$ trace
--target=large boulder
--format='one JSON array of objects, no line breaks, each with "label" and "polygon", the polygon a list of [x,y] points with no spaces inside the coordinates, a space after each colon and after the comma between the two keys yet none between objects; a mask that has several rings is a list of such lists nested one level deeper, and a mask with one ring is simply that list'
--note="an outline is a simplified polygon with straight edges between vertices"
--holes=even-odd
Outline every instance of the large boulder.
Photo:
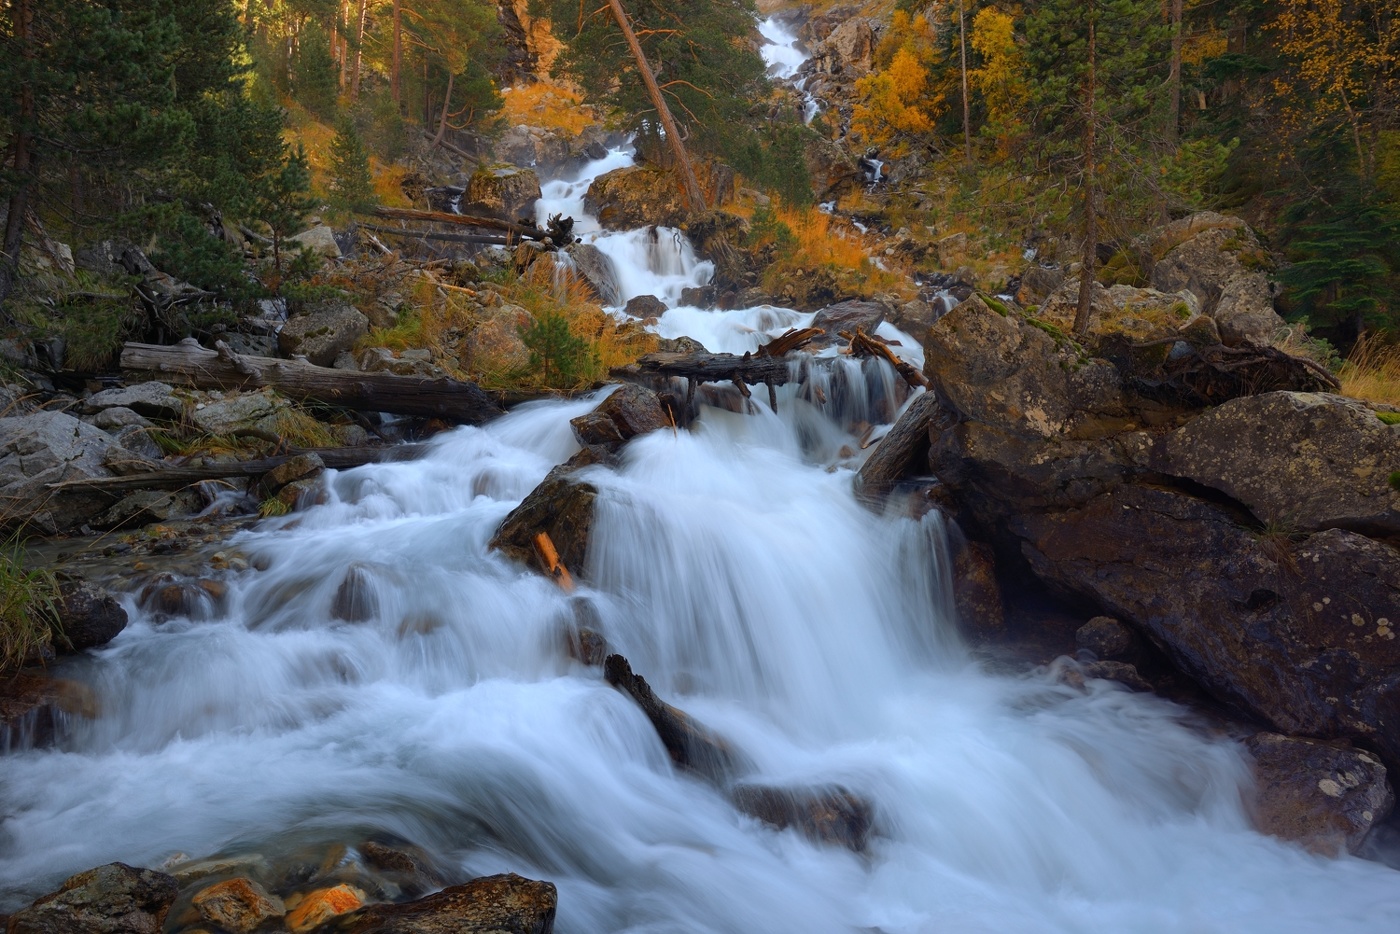
[{"label": "large boulder", "polygon": [[522,218],[534,219],[534,203],[541,197],[540,179],[533,169],[511,166],[498,166],[491,168],[482,168],[470,177],[463,202],[462,213],[494,216],[513,221]]},{"label": "large boulder", "polygon": [[622,304],[621,293],[616,270],[612,260],[597,247],[586,243],[577,243],[565,248],[573,263],[573,270],[594,292],[602,304],[612,306]]},{"label": "large boulder", "polygon": [[527,879],[512,873],[478,878],[462,885],[450,886],[435,894],[408,903],[374,905],[341,917],[331,924],[328,930],[345,934],[551,934],[557,906],[557,889],[552,883]]},{"label": "large boulder", "polygon": [[636,436],[667,427],[671,424],[657,394],[650,389],[630,383],[621,386],[611,394],[592,412],[572,419],[570,424],[581,446],[604,445],[615,449]]},{"label": "large boulder", "polygon": [[287,239],[287,249],[294,252],[300,249],[308,249],[317,256],[334,259],[342,256],[341,251],[335,239],[333,230],[328,226],[318,224]]},{"label": "large boulder", "polygon": [[596,215],[604,227],[623,230],[646,226],[681,226],[689,214],[680,185],[671,173],[651,166],[640,165],[617,169],[597,177],[589,187],[584,200],[585,210]]},{"label": "large boulder", "polygon": [[1264,732],[1250,737],[1245,744],[1253,759],[1256,791],[1252,809],[1259,830],[1301,844],[1312,851],[1331,856],[1346,851],[1357,854],[1372,828],[1388,817],[1396,802],[1384,766],[1373,756],[1350,747]]},{"label": "large boulder", "polygon": [[563,565],[574,574],[581,574],[585,569],[597,490],[594,486],[577,478],[571,469],[560,467],[552,471],[503,521],[490,542],[490,547],[523,564],[537,566],[536,537],[542,532],[549,536]]},{"label": "large boulder", "polygon": [[203,433],[213,436],[229,436],[239,431],[250,430],[276,432],[279,418],[290,411],[290,403],[273,389],[263,389],[251,392],[232,392],[197,403],[190,410],[189,419],[193,426]]},{"label": "large boulder", "polygon": [[1232,346],[1244,343],[1267,344],[1284,323],[1273,309],[1273,288],[1261,269],[1267,259],[1252,231],[1241,220],[1208,213],[1174,223],[1150,239],[1149,256],[1157,261],[1151,266],[1150,284],[1159,291],[1170,293],[1188,290],[1197,296],[1202,313],[1216,320],[1223,342]]},{"label": "large boulder", "polygon": [[1121,486],[1094,498],[1082,508],[1013,517],[1008,527],[1022,538],[1022,552],[1037,576],[1068,593],[1089,598],[1118,618],[1134,622],[1181,668],[1218,697],[1260,717],[1284,733],[1354,740],[1400,762],[1400,648],[1392,623],[1400,618],[1400,551],[1347,530],[1331,529],[1297,540],[1252,532],[1225,508],[1176,490],[1134,484]]},{"label": "large boulder", "polygon": [[112,863],[69,877],[58,891],[42,897],[10,917],[7,934],[161,934],[166,916],[178,893],[178,884],[172,876],[146,869],[137,869],[122,863]]},{"label": "large boulder", "polygon": [[1400,427],[1383,422],[1367,405],[1340,396],[1318,393],[1275,392],[1231,400],[1202,414],[1164,439],[1155,452],[1154,466],[1166,473],[1214,488],[1243,503],[1262,523],[1281,530],[1314,531],[1330,528],[1345,528],[1380,536],[1400,534],[1400,492],[1391,485],[1390,477],[1400,470]]},{"label": "large boulder", "polygon": [[314,365],[330,367],[339,354],[350,350],[369,330],[368,318],[348,303],[328,302],[307,313],[290,318],[283,326],[278,336],[279,350],[286,356],[304,355]]},{"label": "large boulder", "polygon": [[0,525],[27,524],[30,529],[47,534],[69,531],[82,525],[110,505],[111,496],[93,492],[55,493],[48,484],[74,480],[104,478],[112,475],[105,461],[111,452],[129,458],[113,436],[68,414],[55,411],[42,411],[27,415],[0,418],[0,505]]}]

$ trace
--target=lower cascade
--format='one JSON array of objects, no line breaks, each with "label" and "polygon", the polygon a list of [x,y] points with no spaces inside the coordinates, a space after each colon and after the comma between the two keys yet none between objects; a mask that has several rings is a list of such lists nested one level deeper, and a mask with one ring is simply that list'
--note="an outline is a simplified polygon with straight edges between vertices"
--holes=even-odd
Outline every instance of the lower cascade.
[{"label": "lower cascade", "polygon": [[[851,489],[861,429],[893,422],[903,397],[886,362],[828,359],[805,378],[744,400],[741,413],[706,404],[690,427],[654,429],[575,475],[596,490],[585,558],[571,592],[487,547],[503,520],[553,469],[581,451],[569,421],[593,411],[612,389],[569,401],[532,402],[481,428],[461,428],[434,438],[425,458],[330,473],[323,503],[261,525],[220,546],[242,559],[198,616],[159,614],[128,597],[132,624],[107,647],[74,661],[64,674],[88,685],[102,716],[72,721],[57,748],[11,753],[0,790],[0,911],[18,909],[77,871],[116,861],[182,873],[250,865],[276,876],[328,852],[344,867],[374,860],[368,840],[411,841],[441,873],[436,885],[513,873],[556,886],[558,932],[1370,932],[1400,929],[1400,894],[1391,868],[1347,856],[1324,859],[1257,833],[1245,808],[1248,768],[1239,746],[1173,703],[1094,678],[1075,688],[1049,672],[993,673],[962,644],[954,623],[940,515],[874,514]],[[692,337],[712,351],[743,354],[812,316],[769,306],[718,313],[677,305],[681,287],[705,280],[684,237],[664,229],[605,235],[585,224],[580,229],[614,262],[624,301],[649,289],[671,307],[651,325],[664,338]],[[566,644],[585,627],[613,656],[579,660]],[[580,197],[579,184],[553,183],[541,212]],[[921,363],[906,336],[900,354]]]}]

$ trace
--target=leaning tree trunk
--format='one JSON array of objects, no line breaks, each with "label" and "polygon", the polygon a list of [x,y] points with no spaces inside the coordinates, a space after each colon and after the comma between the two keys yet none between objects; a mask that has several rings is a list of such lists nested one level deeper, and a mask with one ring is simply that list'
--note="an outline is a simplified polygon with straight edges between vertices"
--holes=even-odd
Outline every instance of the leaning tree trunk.
[{"label": "leaning tree trunk", "polygon": [[695,213],[707,210],[706,202],[674,120],[619,0],[608,0],[609,7],[634,57],[643,82],[656,110],[677,165],[690,209]]},{"label": "leaning tree trunk", "polygon": [[1088,41],[1088,65],[1086,77],[1084,148],[1084,183],[1085,234],[1078,303],[1073,328],[1075,335],[1082,336],[1088,332],[1091,318],[1093,290],[1095,279],[1098,239],[1096,205],[1096,119],[1095,108],[1096,86],[1096,16],[1091,12]]},{"label": "leaning tree trunk", "polygon": [[963,131],[966,162],[971,165],[973,161],[972,147],[970,129],[970,111],[969,86],[967,64],[967,51],[965,31],[965,10],[963,0],[959,0],[958,14],[959,18],[959,40],[961,52],[961,75],[963,118]]},{"label": "leaning tree trunk", "polygon": [[391,76],[391,96],[395,103],[401,105],[401,52],[402,48],[401,21],[402,12],[400,0],[394,0],[393,4],[392,15],[393,26]]}]

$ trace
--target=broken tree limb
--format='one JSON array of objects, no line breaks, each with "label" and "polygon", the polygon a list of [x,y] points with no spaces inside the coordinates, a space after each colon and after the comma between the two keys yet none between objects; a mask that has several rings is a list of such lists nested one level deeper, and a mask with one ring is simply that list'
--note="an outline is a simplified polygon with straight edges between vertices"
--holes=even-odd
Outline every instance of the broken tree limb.
[{"label": "broken tree limb", "polygon": [[324,448],[294,449],[283,455],[245,461],[188,467],[165,467],[157,470],[112,477],[87,478],[47,484],[48,489],[64,492],[85,491],[120,492],[151,489],[178,489],[198,482],[236,477],[259,477],[301,455],[316,454],[328,468],[345,469],[373,463],[415,460],[426,453],[427,445],[411,444],[388,447]]},{"label": "broken tree limb", "polygon": [[757,355],[771,357],[781,357],[800,348],[812,340],[825,333],[823,329],[812,327],[798,329],[792,328],[758,348]]},{"label": "broken tree limb", "polygon": [[897,357],[886,344],[865,334],[862,329],[856,328],[854,332],[842,331],[838,335],[850,342],[849,353],[859,357],[870,356],[885,360],[894,368],[911,388],[927,388],[929,384],[927,379],[919,369]]},{"label": "broken tree limb", "polygon": [[560,559],[552,540],[547,532],[541,531],[535,535],[533,542],[537,556],[546,572],[558,585],[565,592],[572,592],[574,586],[572,577],[567,569]]},{"label": "broken tree limb", "polygon": [[463,424],[480,424],[504,413],[498,404],[474,383],[443,378],[435,379],[331,369],[300,361],[235,354],[221,340],[212,351],[187,338],[172,346],[126,343],[121,353],[121,367],[125,370],[155,373],[165,380],[205,389],[250,389],[270,387],[293,399],[334,405],[364,411],[378,411],[418,417],[435,417]]}]

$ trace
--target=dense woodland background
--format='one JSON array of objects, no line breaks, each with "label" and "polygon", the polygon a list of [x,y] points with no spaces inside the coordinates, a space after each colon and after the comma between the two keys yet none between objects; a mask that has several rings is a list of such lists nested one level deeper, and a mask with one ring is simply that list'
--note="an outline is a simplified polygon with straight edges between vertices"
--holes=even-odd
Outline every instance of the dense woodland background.
[{"label": "dense woodland background", "polygon": [[[964,230],[988,252],[1013,256],[1046,235],[1079,240],[1092,207],[1101,281],[1132,281],[1136,273],[1115,246],[1162,220],[1207,208],[1241,214],[1258,228],[1284,289],[1278,306],[1346,352],[1365,331],[1400,332],[1400,12],[1390,0],[1124,0],[869,4],[861,12],[889,23],[847,112],[832,108],[804,127],[795,97],[769,85],[759,54],[754,9],[742,0],[630,0],[625,4],[693,154],[735,168],[745,186],[768,191],[783,212],[758,217],[778,238],[812,207],[813,193],[801,153],[821,136],[902,166],[877,196],[858,195],[839,207],[897,228]],[[150,245],[157,266],[232,305],[298,288],[314,276],[276,246],[314,212],[335,221],[378,203],[402,203],[402,182],[425,147],[478,160],[492,137],[525,117],[561,125],[594,121],[636,133],[643,153],[664,161],[635,67],[605,10],[562,0],[534,0],[528,9],[467,0],[10,0],[0,7],[0,213],[4,222],[0,326],[16,333],[48,316],[69,329],[70,345],[101,347],[130,329],[119,281],[60,287],[24,268],[21,247],[119,237]],[[273,241],[271,262],[250,268],[224,231],[240,224]],[[559,46],[550,63],[522,55],[511,31]]]}]

